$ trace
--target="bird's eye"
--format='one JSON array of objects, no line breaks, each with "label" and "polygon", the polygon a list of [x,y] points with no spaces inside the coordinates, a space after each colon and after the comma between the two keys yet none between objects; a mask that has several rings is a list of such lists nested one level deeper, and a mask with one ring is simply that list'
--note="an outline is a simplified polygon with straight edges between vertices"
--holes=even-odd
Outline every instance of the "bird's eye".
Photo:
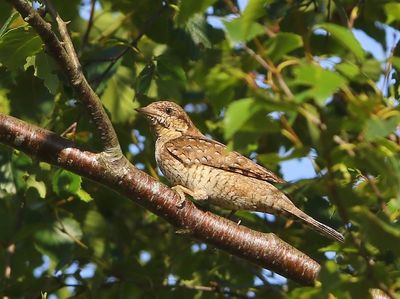
[{"label": "bird's eye", "polygon": [[165,111],[168,115],[171,115],[173,111],[173,109],[169,107],[167,107],[166,106]]}]

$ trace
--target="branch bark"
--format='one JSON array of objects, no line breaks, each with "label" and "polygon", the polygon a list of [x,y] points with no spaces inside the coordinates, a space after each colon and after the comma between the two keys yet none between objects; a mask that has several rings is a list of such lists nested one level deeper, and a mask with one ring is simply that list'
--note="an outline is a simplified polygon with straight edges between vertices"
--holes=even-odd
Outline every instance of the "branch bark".
[{"label": "branch bark", "polygon": [[119,160],[111,160],[103,153],[94,153],[80,149],[71,141],[64,139],[49,131],[26,123],[10,116],[0,114],[0,142],[22,151],[40,160],[69,170],[95,181],[105,185],[119,193],[123,194],[136,203],[148,209],[183,231],[189,232],[190,236],[206,243],[213,245],[234,255],[276,272],[302,284],[311,285],[315,282],[321,266],[309,257],[283,241],[273,234],[257,232],[211,213],[200,210],[191,201],[186,201],[184,205],[180,207],[180,197],[172,190],[136,168],[124,158]]},{"label": "branch bark", "polygon": [[167,187],[133,166],[122,154],[115,131],[98,97],[88,83],[82,72],[80,64],[65,24],[49,1],[46,1],[49,10],[59,29],[61,42],[50,26],[32,7],[26,0],[8,0],[28,23],[35,29],[44,42],[49,53],[57,62],[65,74],[68,82],[74,90],[78,99],[84,103],[101,135],[104,147],[104,151],[97,153],[86,151],[79,148],[71,141],[64,139],[49,131],[34,126],[12,117],[0,113],[0,142],[22,151],[38,159],[71,171],[103,184],[116,191],[125,195],[133,201],[153,212],[181,230],[189,233],[191,237],[195,238],[224,250],[230,253],[304,284],[311,285],[316,279],[320,269],[320,265],[309,257],[283,241],[273,234],[267,234],[255,231],[213,214],[199,210],[191,201],[186,201],[182,208],[180,196]]}]

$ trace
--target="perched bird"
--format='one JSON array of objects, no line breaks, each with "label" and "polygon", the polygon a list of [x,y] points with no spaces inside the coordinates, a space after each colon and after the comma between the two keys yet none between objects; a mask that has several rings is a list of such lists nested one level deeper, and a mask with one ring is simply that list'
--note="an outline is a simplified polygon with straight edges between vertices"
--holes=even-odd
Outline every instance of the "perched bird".
[{"label": "perched bird", "polygon": [[155,155],[156,161],[161,171],[174,186],[173,188],[184,199],[186,193],[196,200],[207,200],[211,203],[227,209],[236,210],[247,210],[279,214],[300,219],[306,224],[322,234],[335,240],[343,242],[344,238],[342,234],[312,218],[296,207],[288,197],[275,186],[286,182],[282,178],[238,153],[228,150],[226,146],[205,136],[197,129],[184,110],[177,104],[167,101],[160,101],[136,110],[149,120],[156,133]]}]

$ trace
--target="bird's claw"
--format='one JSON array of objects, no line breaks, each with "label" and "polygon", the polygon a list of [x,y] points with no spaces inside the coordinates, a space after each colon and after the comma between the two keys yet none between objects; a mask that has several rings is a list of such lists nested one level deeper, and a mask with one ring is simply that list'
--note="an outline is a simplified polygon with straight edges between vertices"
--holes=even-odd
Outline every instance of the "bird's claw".
[{"label": "bird's claw", "polygon": [[182,200],[181,198],[181,202],[180,200],[176,205],[177,208],[180,209],[184,208],[186,201],[185,199]]},{"label": "bird's claw", "polygon": [[182,209],[185,205],[186,199],[185,194],[181,187],[182,186],[176,185],[178,186],[173,186],[171,189],[178,193],[179,197],[180,197],[180,201],[176,204],[176,206],[178,209]]}]

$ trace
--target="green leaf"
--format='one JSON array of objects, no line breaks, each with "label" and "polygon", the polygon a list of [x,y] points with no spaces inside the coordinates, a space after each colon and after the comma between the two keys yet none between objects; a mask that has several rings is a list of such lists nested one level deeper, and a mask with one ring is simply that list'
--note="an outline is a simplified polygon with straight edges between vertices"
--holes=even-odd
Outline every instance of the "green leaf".
[{"label": "green leaf", "polygon": [[301,36],[297,35],[297,34],[281,32],[276,35],[268,40],[265,46],[266,50],[266,54],[274,61],[276,61],[286,54],[298,48],[303,46],[303,42]]},{"label": "green leaf", "polygon": [[360,70],[358,66],[352,63],[344,62],[335,65],[335,69],[340,73],[346,77],[350,79],[354,79],[360,74]]},{"label": "green leaf", "polygon": [[81,185],[82,183],[82,178],[78,175],[73,173],[66,170],[59,169],[55,174],[52,179],[52,188],[55,193],[60,196],[76,195],[80,200],[85,202],[89,202],[93,199],[90,194],[83,190]]},{"label": "green leaf", "polygon": [[246,24],[246,20],[240,17],[230,21],[224,21],[226,31],[230,40],[232,44],[246,42],[252,39],[257,36],[265,33],[263,26],[253,21],[251,24]]},{"label": "green leaf", "polygon": [[359,220],[361,229],[364,233],[366,238],[367,238],[377,247],[384,251],[388,250],[392,250],[394,252],[400,252],[400,226],[392,224],[380,218],[376,215],[371,212],[365,207],[360,206],[352,207],[352,212],[354,212],[355,217]]},{"label": "green leaf", "polygon": [[392,58],[391,56],[391,62],[395,68],[398,68],[396,69],[400,70],[400,57],[393,56]]},{"label": "green leaf", "polygon": [[56,68],[53,60],[49,56],[42,52],[41,52],[34,56],[27,57],[27,61],[23,68],[26,70],[32,66],[35,70],[34,75],[39,78],[42,79],[44,84],[51,94],[56,95],[59,84],[58,76],[54,73]]},{"label": "green leaf", "polygon": [[372,116],[367,122],[366,124],[365,135],[366,140],[371,141],[373,141],[384,138],[391,133],[395,132],[396,127],[399,123],[399,119],[395,117],[390,118],[385,120],[380,119],[376,116]]},{"label": "green leaf", "polygon": [[79,198],[81,201],[88,202],[92,201],[93,199],[90,194],[85,191],[86,190],[80,189],[76,192],[76,194]]},{"label": "green leaf", "polygon": [[136,81],[136,92],[139,94],[147,94],[148,91],[155,74],[155,65],[153,61],[151,61],[151,62],[147,64],[139,74],[139,75]]},{"label": "green leaf", "polygon": [[329,70],[323,69],[322,67],[310,64],[304,64],[294,68],[294,72],[296,77],[294,81],[295,85],[306,86],[310,87],[302,92],[296,94],[295,98],[297,102],[302,102],[308,99],[315,99],[318,104],[322,105],[326,101],[328,97],[332,95],[335,91],[346,83],[346,81],[343,77],[336,73]]},{"label": "green leaf", "polygon": [[2,37],[10,25],[19,15],[19,13],[15,11],[16,12],[13,12],[3,25],[0,30],[0,38]]},{"label": "green leaf", "polygon": [[190,35],[193,41],[196,45],[201,45],[205,47],[206,48],[211,48],[212,44],[207,35],[207,32],[210,26],[206,21],[201,15],[196,15],[190,19],[187,23],[185,27],[186,32]]},{"label": "green leaf", "polygon": [[35,57],[35,76],[43,80],[45,85],[51,94],[55,95],[57,92],[59,84],[59,80],[57,75],[55,73],[56,68],[53,59],[47,55],[43,52],[39,52]]},{"label": "green leaf", "polygon": [[7,150],[1,150],[0,153],[1,153],[0,158],[0,198],[3,198],[7,196],[11,196],[16,194],[17,190],[16,185],[14,180],[13,167],[13,163],[11,163],[10,158],[11,154],[6,151]]},{"label": "green leaf", "polygon": [[381,63],[378,61],[374,59],[368,59],[364,61],[361,67],[361,69],[362,73],[368,77],[368,79],[375,81],[379,80],[380,77],[382,73],[381,68]]},{"label": "green leaf", "polygon": [[81,187],[81,184],[82,180],[80,176],[69,171],[60,169],[61,170],[57,170],[52,180],[52,186],[53,190],[57,195],[61,196],[66,194],[68,195],[72,194],[76,194]]},{"label": "green leaf", "polygon": [[4,64],[8,69],[12,71],[23,67],[26,61],[27,57],[32,56],[42,50],[42,42],[37,34],[33,30],[31,27],[24,27],[26,26],[8,30],[4,35],[0,37],[0,63]]},{"label": "green leaf", "polygon": [[217,1],[215,0],[198,0],[194,1],[182,0],[179,2],[178,9],[178,13],[176,19],[176,24],[181,25],[188,21],[195,14],[204,12],[211,5]]},{"label": "green leaf", "polygon": [[[51,246],[65,244],[71,244],[75,242],[73,238],[79,239],[82,237],[82,233],[79,222],[72,218],[63,218],[53,224],[53,225],[43,229],[41,229],[35,232],[35,238],[40,241],[43,245],[47,246]],[[61,231],[65,229],[65,232]]]},{"label": "green leaf", "polygon": [[387,18],[386,23],[389,24],[395,21],[399,21],[400,19],[400,4],[398,3],[388,3],[384,5],[384,9]]},{"label": "green leaf", "polygon": [[240,69],[236,69],[228,65],[219,64],[214,67],[208,71],[205,84],[206,86],[206,94],[209,99],[214,110],[219,113],[222,108],[226,105],[231,102],[234,97],[235,88],[239,87],[241,78],[245,76]]},{"label": "green leaf", "polygon": [[42,198],[42,199],[46,197],[46,186],[44,182],[43,181],[39,181],[36,179],[36,175],[33,174],[28,177],[26,183],[27,188],[27,192],[29,192],[29,189],[35,189],[40,198]]},{"label": "green leaf", "polygon": [[245,123],[254,115],[259,112],[262,107],[259,102],[252,98],[245,98],[232,102],[228,107],[223,121],[224,129],[224,135],[225,139],[230,139],[236,132],[240,130]]},{"label": "green leaf", "polygon": [[174,57],[169,55],[161,55],[156,58],[157,64],[157,75],[158,73],[160,79],[163,80],[167,80],[165,81],[171,80],[175,82],[177,84],[183,86],[185,85],[187,81],[185,72],[181,66],[180,62]]},{"label": "green leaf", "polygon": [[10,90],[4,89],[0,89],[0,112],[5,114],[9,114],[10,112],[10,103],[9,99],[7,95],[9,91]]},{"label": "green leaf", "polygon": [[115,74],[108,80],[106,88],[102,97],[103,104],[111,114],[111,118],[114,123],[128,123],[132,122],[135,116],[134,109],[138,107],[137,102],[134,102],[134,97],[135,93],[133,87],[132,89],[132,84],[134,76],[132,70],[124,66],[119,66]]},{"label": "green leaf", "polygon": [[250,29],[255,22],[261,17],[266,14],[265,13],[265,6],[267,1],[265,0],[249,0],[244,11],[243,12],[241,17],[242,19],[243,28],[243,32],[247,35],[249,33]]},{"label": "green leaf", "polygon": [[323,29],[330,33],[334,39],[335,39],[345,48],[352,52],[357,58],[357,59],[361,60],[365,57],[365,53],[360,44],[353,34],[350,30],[344,27],[335,24],[329,23],[325,23],[316,26],[315,29]]}]

